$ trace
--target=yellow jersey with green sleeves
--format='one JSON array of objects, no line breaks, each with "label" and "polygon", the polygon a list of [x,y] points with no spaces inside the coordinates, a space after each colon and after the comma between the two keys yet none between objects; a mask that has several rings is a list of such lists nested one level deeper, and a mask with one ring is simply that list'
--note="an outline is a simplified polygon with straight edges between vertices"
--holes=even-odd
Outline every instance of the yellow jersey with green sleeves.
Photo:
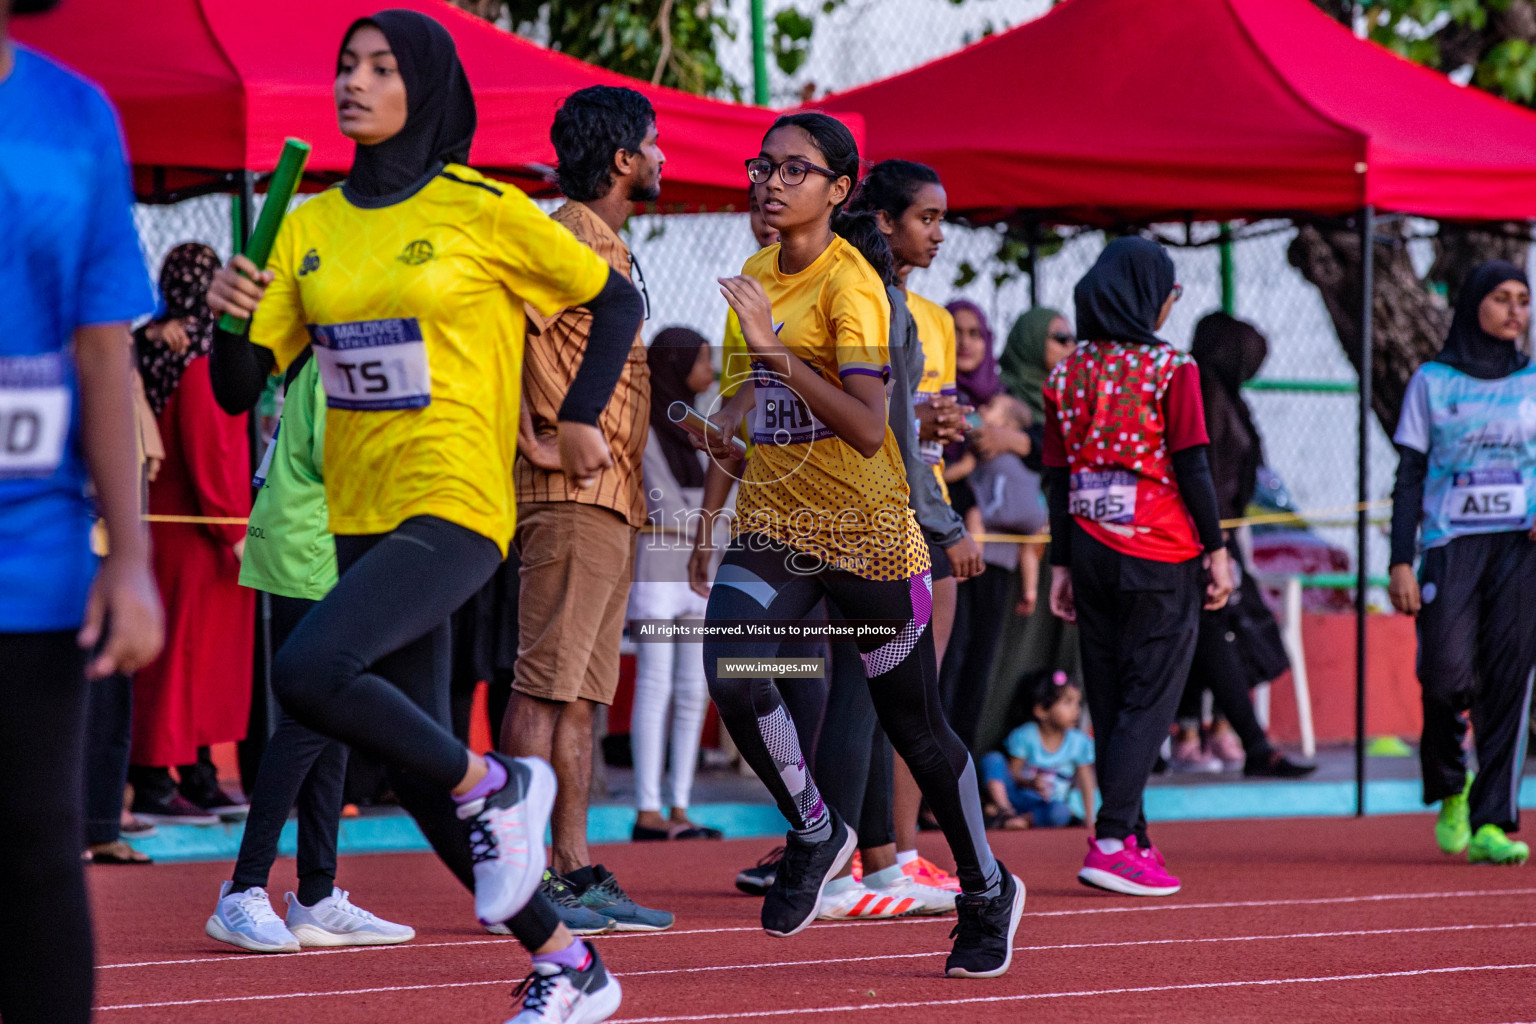
[{"label": "yellow jersey with green sleeves", "polygon": [[[909,508],[909,495],[900,449],[887,424],[881,449],[867,459],[818,420],[807,403],[786,384],[783,366],[776,373],[772,358],[753,358],[754,409],[749,413],[753,446],[738,493],[734,533],[759,533],[850,573],[872,580],[906,579],[929,570],[926,542]],[[747,260],[742,273],[760,280],[771,302],[774,330],[792,358],[800,359],[827,381],[841,388],[850,375],[867,374],[883,381],[889,378],[889,307],[885,289],[876,273],[852,245],[837,236],[812,265],[793,275],[778,270],[779,245],[767,247]]]},{"label": "yellow jersey with green sleeves", "polygon": [[538,209],[520,190],[451,164],[411,198],[378,210],[356,207],[335,187],[290,212],[281,225],[268,266],[276,274],[251,324],[251,341],[273,350],[280,371],[312,342],[327,399],[325,479],[330,531],[339,535],[382,534],[415,515],[439,516],[491,539],[505,552],[516,527],[512,474],[518,423],[526,303],[546,315],[588,302],[602,289],[610,269],[602,258]]},{"label": "yellow jersey with green sleeves", "polygon": [[[954,319],[947,309],[910,290],[907,294],[908,307],[913,317],[924,354],[924,372],[914,397],[914,405],[921,405],[940,395],[957,395],[956,336]],[[920,442],[919,451],[924,461],[933,467],[945,500],[950,501],[947,485],[943,477],[943,445],[939,442]]]}]

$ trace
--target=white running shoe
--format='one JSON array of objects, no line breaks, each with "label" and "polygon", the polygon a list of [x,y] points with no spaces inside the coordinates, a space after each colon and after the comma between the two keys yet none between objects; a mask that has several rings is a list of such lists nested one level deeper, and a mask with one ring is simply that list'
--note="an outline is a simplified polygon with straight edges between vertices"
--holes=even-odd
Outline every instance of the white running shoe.
[{"label": "white running shoe", "polygon": [[618,979],[608,974],[594,947],[588,944],[592,962],[584,972],[552,964],[535,962],[530,973],[514,993],[514,997],[524,996],[523,1009],[505,1024],[596,1024],[611,1017],[621,1006],[622,992]]},{"label": "white running shoe", "polygon": [[901,879],[888,886],[880,887],[869,887],[872,891],[895,897],[910,897],[916,901],[916,907],[909,913],[915,916],[925,916],[938,915],[954,912],[956,908],[956,893],[947,889],[920,884],[904,874]]},{"label": "white running shoe", "polygon": [[385,920],[351,903],[348,892],[333,886],[332,894],[308,908],[304,907],[292,892],[284,894],[287,907],[286,926],[304,947],[320,947],[392,945],[409,941],[416,936],[413,928]]},{"label": "white running shoe", "polygon": [[473,865],[476,916],[482,924],[506,922],[525,906],[540,883],[547,865],[544,838],[556,791],[556,778],[547,761],[534,757],[512,759],[492,752],[486,756],[500,761],[507,773],[507,784],[487,797],[462,804],[456,809],[458,817],[468,822]]},{"label": "white running shoe", "polygon": [[908,894],[896,894],[895,890],[872,889],[855,882],[851,887],[832,892],[823,891],[817,916],[821,920],[874,920],[905,916],[919,912],[919,900]]},{"label": "white running shoe", "polygon": [[254,886],[241,892],[232,892],[232,882],[226,881],[221,886],[219,903],[205,925],[206,934],[215,939],[252,952],[267,953],[298,953],[302,944],[272,909],[265,889]]}]

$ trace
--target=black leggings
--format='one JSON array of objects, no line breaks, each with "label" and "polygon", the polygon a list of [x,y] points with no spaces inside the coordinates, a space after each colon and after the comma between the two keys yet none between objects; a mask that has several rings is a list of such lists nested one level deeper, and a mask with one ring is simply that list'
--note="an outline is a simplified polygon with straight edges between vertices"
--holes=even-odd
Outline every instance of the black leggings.
[{"label": "black leggings", "polygon": [[1536,547],[1521,530],[1457,537],[1424,553],[1420,569],[1423,606],[1417,618],[1419,640],[1418,671],[1423,697],[1423,730],[1420,749],[1424,801],[1429,804],[1463,791],[1467,768],[1463,745],[1469,717],[1475,740],[1479,770],[1469,795],[1471,828],[1491,823],[1509,832],[1519,829],[1519,794],[1527,744],[1533,685],[1536,674],[1536,629],[1525,603],[1536,588]]},{"label": "black leggings", "polygon": [[[301,724],[386,762],[394,790],[446,866],[473,892],[472,862],[468,834],[449,793],[467,771],[469,753],[449,730],[449,616],[489,579],[502,559],[496,544],[479,534],[437,517],[417,516],[387,534],[336,537],[340,579],[329,595],[309,610],[273,660],[273,688],[286,713]],[[552,907],[538,894],[508,925],[530,950],[545,944],[559,923]]]},{"label": "black leggings", "polygon": [[[773,620],[796,623],[823,597],[850,621],[885,620],[906,623],[897,639],[868,638],[857,643],[869,680],[869,692],[883,728],[908,765],[948,839],[964,889],[981,893],[996,881],[997,870],[985,833],[975,769],[968,752],[944,719],[940,705],[931,629],[931,591],[926,575],[907,580],[873,581],[821,565],[806,573],[806,556],[751,534],[744,542],[731,545],[716,575],[707,611],[708,623]],[[779,808],[795,829],[803,829],[820,816],[823,800],[806,767],[793,723],[772,678],[723,678],[717,670],[719,658],[773,658],[780,649],[777,639],[706,640],[703,653],[711,694],[736,745],[775,798]]]},{"label": "black leggings", "polygon": [[83,655],[71,631],[28,634],[0,634],[0,822],[4,822],[5,838],[0,843],[0,903],[6,920],[0,931],[0,1019],[7,1024],[85,1024],[91,1017],[93,952],[90,913],[81,858],[84,744],[88,694]]},{"label": "black leggings", "polygon": [[[299,883],[298,898],[307,907],[330,895],[335,882],[339,819],[342,808],[348,749],[343,743],[310,730],[279,710],[276,729],[266,744],[250,799],[250,807],[232,880],[235,892],[268,884],[268,876],[277,855],[279,837],[291,809],[298,808],[297,870]],[[270,594],[272,646],[277,652],[315,601]]]},{"label": "black leggings", "polygon": [[980,721],[987,698],[997,646],[1007,617],[1013,610],[1019,590],[1018,572],[988,563],[980,576],[961,581],[956,588],[956,610],[953,628],[940,671],[941,692],[946,715],[953,728],[970,749],[975,750]]},{"label": "black leggings", "polygon": [[830,684],[825,713],[825,740],[817,745],[813,760],[823,799],[847,821],[855,824],[861,848],[870,849],[895,843],[893,795],[894,777],[893,749],[878,720],[858,645],[839,641],[831,645]]}]

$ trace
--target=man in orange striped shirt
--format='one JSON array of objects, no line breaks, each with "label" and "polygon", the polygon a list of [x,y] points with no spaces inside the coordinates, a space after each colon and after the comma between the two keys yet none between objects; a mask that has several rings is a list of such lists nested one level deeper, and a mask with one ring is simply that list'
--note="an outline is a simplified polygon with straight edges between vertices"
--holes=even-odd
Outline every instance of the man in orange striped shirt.
[{"label": "man in orange striped shirt", "polygon": [[[625,369],[598,423],[613,453],[613,465],[587,479],[573,480],[561,472],[556,440],[559,410],[583,357],[592,316],[579,306],[544,319],[531,309],[524,356],[522,418],[514,473],[519,519],[516,543],[521,557],[519,609],[520,649],[502,739],[509,754],[547,758],[560,784],[552,818],[553,849],[546,890],[568,925],[579,931],[655,931],[672,926],[672,914],[636,906],[604,868],[591,865],[586,839],[595,707],[612,703],[619,679],[619,653],[638,530],[646,516],[641,464],[649,428],[650,387],[646,351],[637,332]],[[618,233],[636,202],[657,199],[664,157],[658,145],[654,109],[640,93],[622,88],[595,85],[567,97],[552,124],[559,187],[568,200],[552,217],[629,279],[633,258]]]}]

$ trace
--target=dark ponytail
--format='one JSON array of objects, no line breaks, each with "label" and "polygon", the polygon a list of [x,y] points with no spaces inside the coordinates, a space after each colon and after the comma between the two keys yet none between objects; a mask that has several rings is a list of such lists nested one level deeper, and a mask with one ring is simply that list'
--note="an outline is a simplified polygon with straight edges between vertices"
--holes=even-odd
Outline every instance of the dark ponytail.
[{"label": "dark ponytail", "polygon": [[883,210],[894,223],[913,203],[919,189],[926,184],[941,184],[940,176],[933,168],[917,162],[898,159],[888,159],[875,164],[864,179],[852,204],[852,209],[874,212]]},{"label": "dark ponytail", "polygon": [[897,286],[894,257],[885,235],[881,232],[875,215],[866,211],[851,212],[843,209],[832,217],[832,230],[858,249],[886,287]]}]

